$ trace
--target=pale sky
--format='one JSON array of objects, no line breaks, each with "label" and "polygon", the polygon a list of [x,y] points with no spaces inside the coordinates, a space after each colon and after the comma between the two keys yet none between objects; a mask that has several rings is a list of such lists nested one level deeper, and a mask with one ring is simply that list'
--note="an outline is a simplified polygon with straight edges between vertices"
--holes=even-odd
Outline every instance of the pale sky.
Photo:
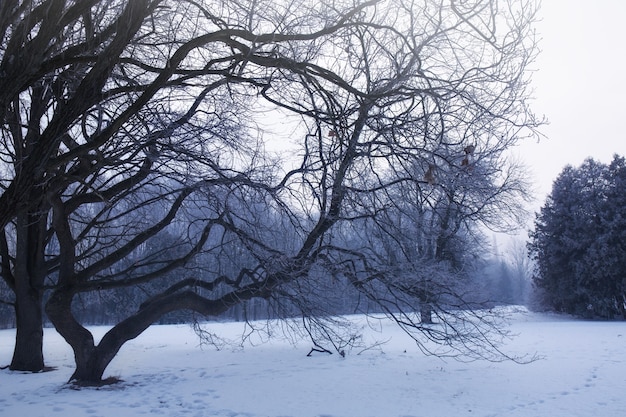
[{"label": "pale sky", "polygon": [[541,53],[533,67],[538,70],[533,75],[534,94],[535,100],[531,105],[537,114],[546,116],[551,123],[540,130],[546,137],[538,143],[531,141],[520,146],[518,150],[519,156],[529,167],[533,173],[537,194],[536,208],[542,206],[555,178],[567,164],[578,166],[589,156],[606,163],[610,161],[615,153],[626,156],[626,134],[623,129],[626,118],[626,73],[626,0],[543,0],[540,14],[542,18],[537,27],[539,33]]}]

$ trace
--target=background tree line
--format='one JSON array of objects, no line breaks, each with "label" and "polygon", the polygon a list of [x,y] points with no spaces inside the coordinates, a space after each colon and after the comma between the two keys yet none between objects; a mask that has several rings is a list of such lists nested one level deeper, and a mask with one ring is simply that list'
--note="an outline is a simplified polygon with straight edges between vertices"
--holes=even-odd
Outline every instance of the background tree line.
[{"label": "background tree line", "polygon": [[[450,285],[442,275],[447,272],[457,288],[472,289],[468,300],[473,299],[478,306],[489,307],[504,304],[527,305],[531,300],[531,281],[532,267],[523,247],[508,254],[498,254],[496,245],[489,247],[484,236],[477,230],[457,232],[451,238],[456,241],[448,256],[456,258],[456,268],[451,270],[447,262],[433,260],[427,252],[432,250],[433,241],[437,235],[432,229],[435,213],[425,214],[426,209],[422,206],[421,217],[429,220],[427,224],[403,224],[402,229],[411,231],[404,238],[395,230],[393,240],[404,239],[404,250],[411,251],[411,260],[398,261],[399,255],[392,250],[393,245],[385,241],[389,228],[385,229],[385,233],[360,244],[371,244],[375,239],[388,263],[395,266],[397,272],[415,279],[421,275],[437,274],[437,278]],[[206,253],[197,256],[185,266],[143,285],[127,288],[118,288],[107,291],[101,290],[81,294],[72,305],[75,313],[87,325],[108,325],[116,323],[136,311],[147,295],[158,292],[160,288],[165,288],[180,280],[182,274],[231,274],[255,262],[251,257],[246,258],[246,250],[235,243],[228,245],[216,241],[208,244],[221,247],[219,253]],[[374,303],[362,299],[357,291],[349,285],[333,277],[329,279],[325,273],[320,273],[314,283],[320,294],[319,302],[328,306],[328,314],[352,314],[360,311],[381,312]],[[260,320],[280,317],[264,299],[251,299],[235,306],[215,318],[221,320]],[[166,230],[136,249],[136,253],[126,259],[128,264],[148,253],[165,253],[176,247],[176,239],[172,233]],[[15,296],[6,285],[2,284],[0,293],[1,304],[0,325],[3,329],[15,327],[15,315],[13,309]],[[181,310],[170,313],[158,319],[160,324],[191,323],[202,318],[190,311]],[[348,237],[353,244],[376,230],[370,230],[364,225],[360,234],[353,234]],[[294,308],[290,314],[297,316],[298,311]],[[51,324],[43,314],[46,326]],[[411,210],[421,210],[416,204]],[[476,241],[466,234],[471,233]],[[420,307],[423,315],[427,312]]]},{"label": "background tree line", "polygon": [[[73,381],[99,384],[105,369],[124,343],[164,317],[186,310],[203,317],[217,317],[238,306],[260,302],[275,318],[301,316],[303,329],[318,345],[348,343],[333,316],[348,294],[356,312],[385,311],[427,352],[438,342],[440,355],[501,356],[495,337],[503,335],[489,310],[476,310],[477,300],[468,297],[464,282],[480,242],[477,225],[506,229],[515,225],[526,190],[521,170],[506,158],[506,149],[534,132],[539,123],[527,105],[528,66],[537,52],[532,24],[538,7],[531,1],[424,1],[419,3],[396,0],[289,2],[232,0],[178,1],[156,0],[119,1],[13,0],[0,4],[0,112],[1,128],[0,260],[3,279],[11,294],[17,330],[12,370],[43,370],[43,313],[73,349],[76,365]],[[97,345],[86,326],[93,299],[116,304],[116,322]],[[295,123],[289,134],[267,126],[268,113]],[[268,152],[270,142],[290,142],[288,155]]]}]

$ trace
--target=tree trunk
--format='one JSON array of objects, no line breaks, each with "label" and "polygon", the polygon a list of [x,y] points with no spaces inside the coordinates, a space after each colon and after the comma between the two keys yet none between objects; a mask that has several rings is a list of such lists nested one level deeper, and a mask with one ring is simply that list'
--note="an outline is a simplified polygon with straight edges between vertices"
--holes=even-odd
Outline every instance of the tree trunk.
[{"label": "tree trunk", "polygon": [[624,295],[619,295],[615,297],[618,310],[621,314],[622,318],[626,320],[626,296]]},{"label": "tree trunk", "polygon": [[92,334],[75,319],[71,311],[72,300],[76,291],[70,286],[55,290],[46,304],[46,312],[57,330],[73,349],[75,357],[76,369],[69,380],[82,385],[103,385],[102,377],[106,368],[117,354],[124,343],[137,337],[152,324],[156,322],[164,315],[173,311],[182,310],[191,310],[205,316],[217,316],[231,307],[251,298],[262,296],[266,290],[264,286],[254,284],[240,290],[235,294],[230,294],[216,300],[206,299],[191,291],[185,291],[164,295],[142,305],[138,312],[119,323],[109,330],[103,337],[98,346],[95,345]]},{"label": "tree trunk", "polygon": [[31,215],[27,213],[20,213],[17,218],[16,225],[16,234],[17,238],[14,275],[15,283],[16,343],[10,369],[14,370],[38,372],[44,370],[43,345],[43,292],[42,288],[46,270],[42,267],[44,250],[46,215]]},{"label": "tree trunk", "polygon": [[75,294],[72,288],[66,288],[54,291],[46,305],[46,311],[55,328],[72,348],[74,353],[76,369],[72,376],[70,377],[70,381],[76,381],[87,384],[96,384],[100,383],[105,368],[108,363],[102,364],[97,351],[92,334],[75,319],[71,311],[71,306],[73,298]]},{"label": "tree trunk", "polygon": [[42,295],[41,291],[33,288],[24,280],[17,280],[15,293],[16,299],[15,305],[16,321],[16,340],[14,352],[10,368],[12,370],[38,372],[44,370],[43,343]]},{"label": "tree trunk", "polygon": [[429,303],[425,302],[422,302],[420,306],[420,319],[421,323],[426,324],[433,324],[433,320],[432,316],[433,312],[432,307]]},{"label": "tree trunk", "polygon": [[82,355],[76,355],[76,369],[69,380],[82,385],[101,385],[103,380],[103,375],[106,368],[110,362],[110,360],[104,360],[101,355],[97,354],[99,349],[95,348],[90,352],[86,354],[84,351]]}]

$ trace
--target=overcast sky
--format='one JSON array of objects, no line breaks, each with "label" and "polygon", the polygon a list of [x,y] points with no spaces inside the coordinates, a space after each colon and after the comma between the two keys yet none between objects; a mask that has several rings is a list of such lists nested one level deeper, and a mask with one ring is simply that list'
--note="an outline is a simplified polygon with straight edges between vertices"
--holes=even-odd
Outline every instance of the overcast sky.
[{"label": "overcast sky", "polygon": [[626,0],[543,0],[540,14],[542,19],[538,26],[541,52],[534,66],[536,70],[533,76],[535,102],[531,105],[537,114],[546,116],[550,123],[540,130],[547,136],[538,143],[530,140],[518,148],[519,154],[532,171],[537,191],[537,208],[543,204],[555,178],[567,164],[580,165],[586,157],[592,157],[603,162],[609,162],[615,153],[626,156],[626,135],[623,130],[626,119],[626,82],[625,78],[626,44]]}]

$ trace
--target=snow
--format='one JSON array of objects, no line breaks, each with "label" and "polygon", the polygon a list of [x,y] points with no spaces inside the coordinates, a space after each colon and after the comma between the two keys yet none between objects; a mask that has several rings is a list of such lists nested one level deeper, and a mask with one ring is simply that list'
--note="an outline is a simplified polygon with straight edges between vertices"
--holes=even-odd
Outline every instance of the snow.
[{"label": "snow", "polygon": [[[45,352],[47,364],[56,367],[55,371],[36,374],[0,371],[0,416],[79,416],[126,417],[143,415],[245,417],[275,416],[294,417],[383,417],[534,416],[626,416],[626,323],[580,321],[555,315],[521,312],[514,315],[509,328],[517,334],[506,346],[507,352],[537,354],[543,358],[528,364],[478,361],[466,363],[423,356],[412,341],[391,323],[384,323],[380,332],[365,327],[364,339],[388,342],[368,350],[352,349],[345,356],[320,354],[306,357],[312,345],[304,339],[294,346],[285,338],[276,338],[264,343],[250,337],[242,347],[229,345],[218,351],[210,347],[202,347],[190,326],[154,326],[124,346],[105,374],[123,379],[121,383],[105,387],[75,389],[65,383],[73,371],[72,351],[53,329],[45,329]],[[208,323],[207,330],[234,340],[242,331],[242,323]],[[2,330],[0,334],[0,362],[8,363],[13,349],[14,330]],[[100,327],[91,330],[100,336],[107,329]]]}]

